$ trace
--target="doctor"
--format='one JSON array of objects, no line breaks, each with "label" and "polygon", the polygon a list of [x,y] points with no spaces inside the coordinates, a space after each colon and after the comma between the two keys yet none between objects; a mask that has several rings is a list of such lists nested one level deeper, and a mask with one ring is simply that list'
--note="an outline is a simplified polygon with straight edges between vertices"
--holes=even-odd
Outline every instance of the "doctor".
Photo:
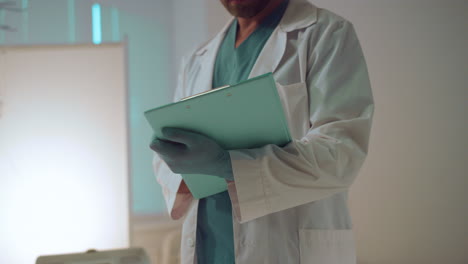
[{"label": "doctor", "polygon": [[[183,60],[174,100],[178,101],[182,98],[220,86],[231,84],[269,72],[273,72],[288,121],[293,141],[284,147],[269,145],[254,149],[224,150],[214,141],[202,135],[174,128],[163,129],[165,140],[154,139],[150,147],[157,152],[153,164],[158,181],[162,187],[169,214],[174,220],[185,216],[182,233],[181,256],[182,264],[230,264],[276,264],[356,264],[355,247],[347,201],[348,191],[366,157],[374,105],[366,64],[353,24],[338,15],[317,7],[305,0],[220,0],[234,17],[214,38]],[[194,199],[181,177],[182,173],[203,173],[225,178],[228,184],[228,191],[198,200]]]}]

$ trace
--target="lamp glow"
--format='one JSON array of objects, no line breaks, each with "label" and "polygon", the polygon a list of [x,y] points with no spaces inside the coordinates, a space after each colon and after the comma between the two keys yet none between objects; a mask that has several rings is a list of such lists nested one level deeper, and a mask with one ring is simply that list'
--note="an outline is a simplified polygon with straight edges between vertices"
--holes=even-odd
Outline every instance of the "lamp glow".
[{"label": "lamp glow", "polygon": [[96,44],[101,44],[102,40],[102,29],[101,12],[101,8],[100,4],[94,4],[92,7],[92,16],[93,36],[93,43]]}]

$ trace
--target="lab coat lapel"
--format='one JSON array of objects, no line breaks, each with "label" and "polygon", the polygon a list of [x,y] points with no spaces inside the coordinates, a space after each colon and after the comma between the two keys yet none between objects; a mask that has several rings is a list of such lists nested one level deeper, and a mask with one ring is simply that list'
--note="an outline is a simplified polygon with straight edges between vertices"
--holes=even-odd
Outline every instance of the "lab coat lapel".
[{"label": "lab coat lapel", "polygon": [[317,18],[317,7],[306,0],[295,0],[290,2],[279,24],[274,31],[265,45],[250,73],[249,78],[251,78],[270,72],[275,72],[286,50],[288,32],[307,27],[316,22]]},{"label": "lab coat lapel", "polygon": [[210,90],[213,88],[212,85],[215,62],[219,48],[223,40],[227,30],[233,19],[231,19],[217,35],[206,46],[198,50],[195,55],[201,57],[199,58],[200,64],[200,70],[195,77],[196,82],[191,93],[192,95],[195,94]]},{"label": "lab coat lapel", "polygon": [[270,72],[274,72],[279,64],[282,58],[285,51],[287,39],[287,33],[283,31],[280,27],[276,27],[269,39],[265,44],[260,54],[250,73],[249,78],[251,78]]}]

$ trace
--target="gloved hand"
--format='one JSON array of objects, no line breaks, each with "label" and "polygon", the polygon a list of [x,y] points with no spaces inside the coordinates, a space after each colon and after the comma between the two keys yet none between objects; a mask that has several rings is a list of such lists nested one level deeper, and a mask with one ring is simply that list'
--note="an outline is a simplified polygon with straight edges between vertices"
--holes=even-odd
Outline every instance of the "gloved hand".
[{"label": "gloved hand", "polygon": [[223,149],[213,140],[201,134],[177,128],[162,128],[164,139],[154,138],[150,144],[150,148],[158,153],[158,154],[166,163],[173,172],[179,174],[204,174],[217,176],[232,181],[234,180],[229,152]]}]

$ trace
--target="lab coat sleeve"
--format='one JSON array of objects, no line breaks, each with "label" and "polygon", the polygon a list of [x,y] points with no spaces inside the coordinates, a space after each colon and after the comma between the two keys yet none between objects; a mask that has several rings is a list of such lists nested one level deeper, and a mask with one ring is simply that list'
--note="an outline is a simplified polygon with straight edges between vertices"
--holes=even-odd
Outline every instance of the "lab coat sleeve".
[{"label": "lab coat sleeve", "polygon": [[346,20],[327,26],[319,39],[313,43],[309,41],[308,65],[306,80],[309,97],[310,128],[303,138],[293,140],[284,147],[269,145],[253,149],[231,150],[230,153],[234,177],[234,182],[227,182],[236,219],[241,223],[276,212],[322,199],[347,190],[354,180],[367,155],[369,138],[374,107],[372,94],[366,65],[360,45],[352,24]]},{"label": "lab coat sleeve", "polygon": [[[153,169],[157,179],[157,181],[161,186],[166,205],[168,212],[172,219],[176,220],[185,215],[193,199],[192,193],[180,193],[178,192],[182,179],[181,175],[173,173],[165,162],[159,156],[155,151],[153,158]],[[177,85],[173,98],[173,102],[178,101],[185,96],[184,89],[184,67],[186,63],[186,59],[182,59],[181,67],[178,78]]]}]

